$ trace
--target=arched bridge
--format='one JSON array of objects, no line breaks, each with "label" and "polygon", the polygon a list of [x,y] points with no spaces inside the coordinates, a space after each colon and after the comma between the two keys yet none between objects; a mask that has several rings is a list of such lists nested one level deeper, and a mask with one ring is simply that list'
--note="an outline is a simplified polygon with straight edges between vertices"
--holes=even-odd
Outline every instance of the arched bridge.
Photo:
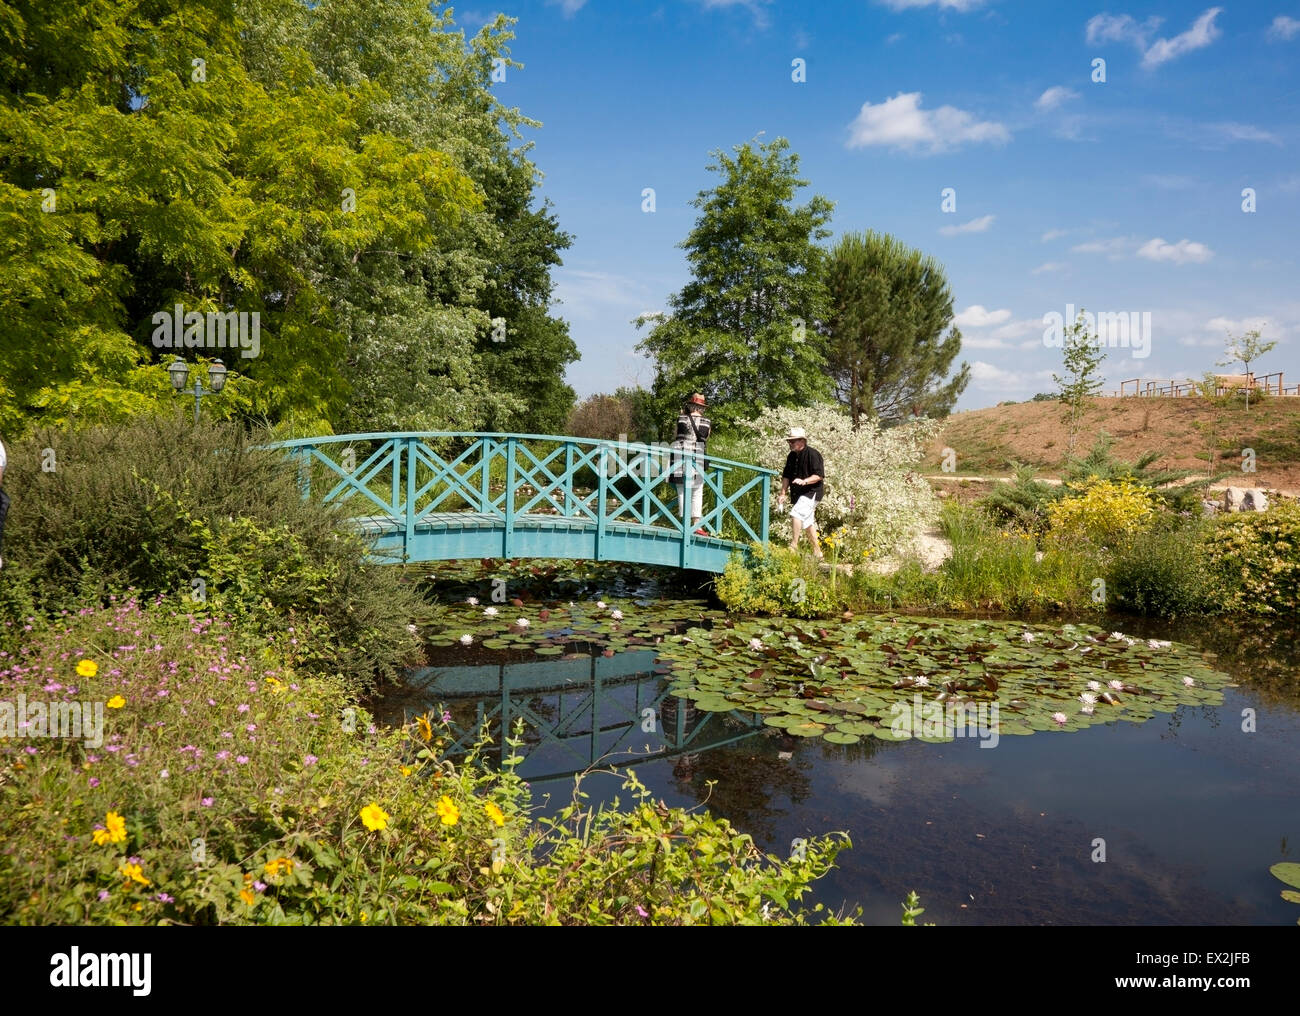
[{"label": "arched bridge", "polygon": [[[547,435],[464,432],[404,432],[311,437],[274,443],[295,461],[304,495],[344,503],[352,521],[373,539],[372,554],[379,561],[412,562],[469,558],[558,558],[620,561],[721,572],[732,552],[747,542],[767,542],[772,470],[712,457],[700,462],[689,455],[677,463],[669,447]],[[690,485],[700,476],[704,487],[703,535],[677,514],[677,489],[668,482],[675,469],[682,469]]]}]

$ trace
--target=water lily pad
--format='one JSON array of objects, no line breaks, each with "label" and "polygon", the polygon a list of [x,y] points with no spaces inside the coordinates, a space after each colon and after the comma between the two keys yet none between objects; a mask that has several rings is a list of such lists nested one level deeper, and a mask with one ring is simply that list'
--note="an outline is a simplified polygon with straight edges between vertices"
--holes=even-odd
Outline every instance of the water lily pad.
[{"label": "water lily pad", "polygon": [[1271,866],[1269,870],[1272,875],[1288,885],[1300,889],[1300,863],[1292,862],[1281,862]]},{"label": "water lily pad", "polygon": [[856,734],[842,732],[838,730],[827,731],[823,735],[823,740],[837,744],[855,744],[860,741],[860,737]]}]

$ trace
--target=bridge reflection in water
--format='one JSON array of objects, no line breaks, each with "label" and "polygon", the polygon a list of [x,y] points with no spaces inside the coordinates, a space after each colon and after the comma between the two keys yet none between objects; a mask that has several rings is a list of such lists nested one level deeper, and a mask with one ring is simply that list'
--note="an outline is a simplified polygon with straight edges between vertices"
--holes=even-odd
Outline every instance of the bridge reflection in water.
[{"label": "bridge reflection in water", "polygon": [[750,712],[711,713],[696,709],[691,702],[668,693],[669,680],[656,666],[653,650],[622,652],[611,657],[588,656],[476,666],[430,667],[413,672],[407,679],[408,694],[401,704],[408,716],[442,708],[451,713],[454,742],[444,753],[451,758],[466,754],[486,722],[493,740],[490,752],[498,763],[512,753],[501,733],[524,721],[524,743],[516,750],[524,759],[517,772],[532,783],[569,778],[592,767],[625,767],[653,759],[678,758],[679,766],[691,768],[695,754],[754,736],[762,727],[762,715]]}]

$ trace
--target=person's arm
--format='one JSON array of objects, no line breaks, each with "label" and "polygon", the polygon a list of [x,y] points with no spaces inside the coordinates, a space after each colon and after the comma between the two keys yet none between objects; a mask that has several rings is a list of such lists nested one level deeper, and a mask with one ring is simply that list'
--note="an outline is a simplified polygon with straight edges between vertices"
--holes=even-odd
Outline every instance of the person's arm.
[{"label": "person's arm", "polygon": [[817,471],[802,479],[802,484],[809,486],[814,485],[822,481],[823,477],[824,464],[820,453],[815,453],[809,464]]}]

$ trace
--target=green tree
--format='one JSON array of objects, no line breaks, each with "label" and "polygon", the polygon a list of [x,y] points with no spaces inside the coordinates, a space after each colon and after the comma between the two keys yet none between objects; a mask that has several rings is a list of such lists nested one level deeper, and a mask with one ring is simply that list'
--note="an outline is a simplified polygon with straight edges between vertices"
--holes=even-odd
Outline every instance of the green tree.
[{"label": "green tree", "polygon": [[[1269,352],[1276,346],[1276,341],[1262,342],[1260,330],[1256,329],[1247,332],[1241,336],[1235,337],[1228,333],[1228,345],[1225,351],[1227,357],[1219,362],[1219,366],[1228,366],[1240,362],[1244,364],[1248,378],[1250,378],[1250,364]],[[1249,410],[1250,384],[1246,385],[1246,409]]]},{"label": "green tree", "polygon": [[889,235],[870,231],[865,234],[851,233],[843,236],[830,253],[827,276],[830,301],[828,358],[839,401],[847,407],[856,427],[863,416],[889,424],[910,416],[945,417],[969,382],[969,368],[965,363],[950,381],[943,383],[961,346],[960,332],[951,326],[953,300],[944,271],[937,262]]},{"label": "green tree", "polygon": [[1088,400],[1099,393],[1104,383],[1100,375],[1100,365],[1106,356],[1095,336],[1089,334],[1085,313],[1081,308],[1074,323],[1064,327],[1062,345],[1065,376],[1053,374],[1053,380],[1060,388],[1059,401],[1066,407],[1063,420],[1068,426],[1067,458],[1072,456],[1082,417]]},{"label": "green tree", "polygon": [[671,314],[659,320],[638,347],[655,360],[654,394],[660,416],[673,416],[682,398],[697,390],[708,398],[712,420],[723,425],[756,415],[765,407],[807,405],[828,394],[823,345],[817,326],[825,317],[824,252],[815,242],[826,237],[832,202],[817,195],[801,206],[793,204],[798,189],[808,184],[798,176],[798,157],[783,137],[769,143],[751,142],[736,147],[734,158],[716,150],[708,169],[724,176],[717,186],[700,192],[691,204],[701,212],[683,244],[693,278],[669,302]]}]

